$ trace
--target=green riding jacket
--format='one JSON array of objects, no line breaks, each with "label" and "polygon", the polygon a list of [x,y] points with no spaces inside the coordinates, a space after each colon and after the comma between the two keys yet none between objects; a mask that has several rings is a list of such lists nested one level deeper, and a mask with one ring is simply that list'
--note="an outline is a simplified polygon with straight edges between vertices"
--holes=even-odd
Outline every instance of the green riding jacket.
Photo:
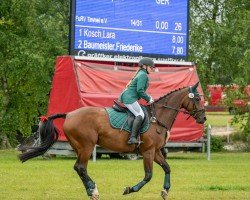
[{"label": "green riding jacket", "polygon": [[119,102],[120,101],[125,104],[131,104],[138,100],[142,98],[148,102],[150,100],[150,96],[146,93],[146,91],[149,85],[149,81],[147,73],[148,72],[144,69],[140,69],[136,76],[134,78],[128,86],[122,93],[119,98]]}]

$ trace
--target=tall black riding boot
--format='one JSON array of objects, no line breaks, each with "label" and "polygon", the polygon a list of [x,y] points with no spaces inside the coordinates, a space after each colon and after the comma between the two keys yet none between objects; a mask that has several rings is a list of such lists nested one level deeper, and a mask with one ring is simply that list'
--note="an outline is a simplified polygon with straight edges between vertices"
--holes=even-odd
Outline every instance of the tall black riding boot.
[{"label": "tall black riding boot", "polygon": [[140,116],[135,117],[134,121],[133,122],[131,135],[128,141],[128,144],[139,144],[139,141],[137,139],[141,125],[143,121],[142,116],[138,115]]}]

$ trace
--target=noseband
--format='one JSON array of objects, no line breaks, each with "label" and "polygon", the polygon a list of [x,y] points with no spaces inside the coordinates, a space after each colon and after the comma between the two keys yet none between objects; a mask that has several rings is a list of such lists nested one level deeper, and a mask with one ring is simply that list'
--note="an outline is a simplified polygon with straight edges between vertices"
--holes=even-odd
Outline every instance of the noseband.
[{"label": "noseband", "polygon": [[[185,114],[187,114],[190,116],[186,119],[188,119],[192,116],[193,118],[198,119],[196,118],[200,115],[198,114],[201,113],[205,112],[205,109],[204,108],[200,109],[197,109],[197,107],[195,103],[197,103],[194,101],[199,101],[194,99],[196,98],[189,98],[192,100],[193,104],[193,110],[189,112],[190,111],[183,110],[176,108],[172,108],[174,107],[164,105],[163,107],[166,108],[178,111],[179,112],[181,112]],[[191,101],[190,100],[187,106],[188,107]]]}]

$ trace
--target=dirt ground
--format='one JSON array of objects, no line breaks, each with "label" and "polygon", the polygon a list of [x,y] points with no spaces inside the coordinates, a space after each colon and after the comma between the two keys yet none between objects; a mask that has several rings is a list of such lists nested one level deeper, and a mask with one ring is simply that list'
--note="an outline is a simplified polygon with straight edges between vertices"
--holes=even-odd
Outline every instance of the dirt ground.
[{"label": "dirt ground", "polygon": [[237,142],[232,142],[230,138],[230,135],[236,132],[234,128],[229,126],[224,126],[222,127],[212,127],[212,129],[211,134],[215,136],[222,136],[226,137],[227,142],[224,145],[223,149],[230,151],[243,151],[247,148],[247,144],[244,143],[239,141]]},{"label": "dirt ground", "polygon": [[231,134],[235,132],[235,129],[233,127],[229,126],[224,126],[220,127],[212,127],[212,129],[211,134],[213,135],[222,136],[226,136]]}]

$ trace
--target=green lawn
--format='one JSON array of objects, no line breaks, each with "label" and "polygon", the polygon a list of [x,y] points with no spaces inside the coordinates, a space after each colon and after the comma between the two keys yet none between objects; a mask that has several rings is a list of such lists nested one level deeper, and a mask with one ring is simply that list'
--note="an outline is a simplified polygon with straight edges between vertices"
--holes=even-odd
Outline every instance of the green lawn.
[{"label": "green lawn", "polygon": [[231,115],[230,116],[228,112],[206,112],[206,115],[207,119],[206,124],[209,124],[213,126],[227,126],[228,121],[230,124],[230,120],[234,117]]},{"label": "green lawn", "polygon": [[[226,200],[230,199],[239,200],[243,200],[250,199],[250,153],[213,153],[211,162],[206,160],[206,155],[201,153],[169,153],[169,157],[168,161],[171,167],[172,172],[171,176],[172,186],[168,200],[190,200],[203,199]],[[17,152],[13,151],[0,151],[0,200],[28,199],[41,200],[60,200],[64,199],[73,200],[88,199],[79,178],[73,169],[75,158],[66,158],[60,157],[49,160],[44,160],[40,158],[33,159],[22,164],[17,159]],[[95,163],[90,161],[88,171],[90,175],[98,185],[101,200],[139,200],[143,199],[150,200],[161,200],[160,193],[162,187],[164,174],[162,170],[158,165],[154,165],[154,174],[152,179],[140,192],[124,196],[122,194],[124,186],[132,186],[142,179],[144,176],[142,160],[133,161],[123,160],[100,159]]]}]

